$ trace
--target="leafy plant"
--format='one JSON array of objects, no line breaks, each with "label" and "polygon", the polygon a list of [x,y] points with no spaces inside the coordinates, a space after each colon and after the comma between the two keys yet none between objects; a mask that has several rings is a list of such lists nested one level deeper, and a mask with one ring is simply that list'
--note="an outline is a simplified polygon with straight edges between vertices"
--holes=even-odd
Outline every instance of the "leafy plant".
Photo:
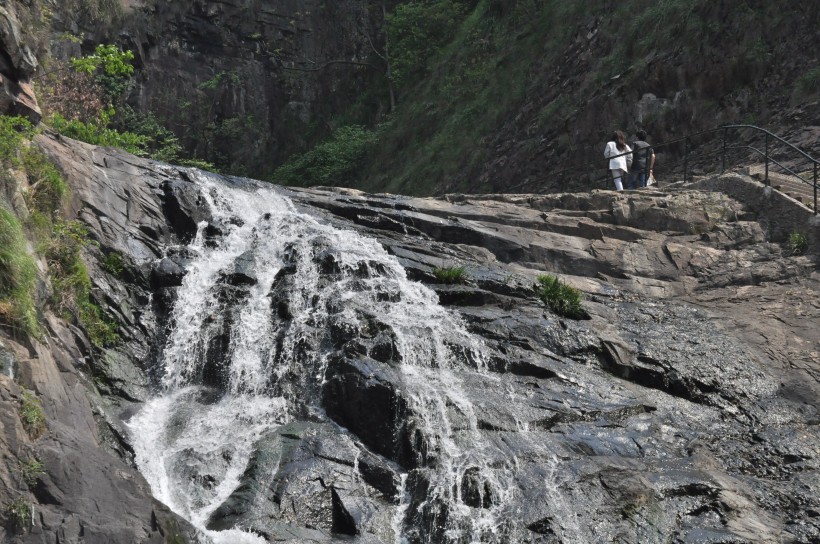
[{"label": "leafy plant", "polygon": [[21,475],[24,481],[29,487],[33,487],[37,482],[39,478],[45,474],[45,468],[43,463],[38,459],[34,457],[30,457],[26,462],[20,461],[19,464]]},{"label": "leafy plant", "polygon": [[806,236],[802,234],[797,232],[792,232],[789,236],[787,240],[787,245],[789,250],[792,255],[802,255],[807,251],[808,247],[808,240]]},{"label": "leafy plant", "polygon": [[100,118],[86,122],[78,120],[70,120],[57,113],[52,114],[47,121],[51,128],[62,135],[95,145],[117,147],[139,156],[146,156],[149,143],[149,138],[145,136],[126,131],[122,132],[109,127],[110,120],[114,113],[113,108],[101,113]]},{"label": "leafy plant", "polygon": [[33,128],[30,122],[22,117],[18,116],[14,116],[0,115],[0,166],[8,167],[17,166],[19,163],[18,153],[24,140],[31,137],[33,133]]},{"label": "leafy plant", "polygon": [[28,253],[22,227],[15,215],[0,205],[0,318],[15,327],[35,336],[39,334],[39,326],[34,299],[36,283],[36,266],[33,258]]},{"label": "leafy plant", "polygon": [[119,340],[116,323],[108,319],[100,307],[91,300],[91,283],[87,268],[82,260],[81,254],[83,247],[88,244],[87,231],[82,225],[74,221],[67,222],[59,221],[54,224],[52,236],[44,242],[42,250],[48,264],[53,287],[53,299],[57,312],[65,318],[75,318],[86,331],[92,344],[99,348],[110,346]]},{"label": "leafy plant", "polygon": [[467,10],[465,3],[454,0],[432,0],[428,1],[417,1],[398,4],[393,12],[387,18],[387,28],[390,44],[391,79],[398,89],[406,88],[413,81],[426,74],[428,70],[428,59],[437,53],[441,47],[451,39]]},{"label": "leafy plant", "polygon": [[463,284],[467,282],[469,276],[464,266],[457,266],[453,267],[436,267],[432,270],[434,275],[440,283],[447,284]]},{"label": "leafy plant", "polygon": [[122,254],[118,252],[110,252],[102,259],[102,268],[110,274],[116,277],[121,277],[124,270],[124,262]]},{"label": "leafy plant", "polygon": [[111,44],[101,44],[96,47],[94,54],[71,59],[71,65],[76,71],[89,74],[93,74],[99,70],[108,75],[113,76],[131,76],[135,70],[131,63],[135,58],[133,52],[126,50],[125,52],[115,45]]},{"label": "leafy plant", "polygon": [[820,67],[814,67],[805,72],[797,79],[796,86],[801,93],[807,94],[815,91],[820,85]]},{"label": "leafy plant", "polygon": [[331,138],[307,152],[292,159],[277,169],[272,176],[271,181],[282,184],[306,186],[328,184],[342,184],[352,181],[364,157],[378,140],[377,133],[364,127],[355,125],[338,128],[333,134]]},{"label": "leafy plant", "polygon": [[23,162],[29,182],[29,187],[27,197],[28,203],[31,208],[45,214],[53,214],[61,206],[63,198],[68,193],[68,186],[57,169],[38,148],[27,148],[23,154]]},{"label": "leafy plant", "polygon": [[6,511],[7,517],[16,530],[22,532],[28,528],[31,522],[32,511],[31,506],[23,497],[18,497],[7,506]]},{"label": "leafy plant", "polygon": [[562,282],[558,277],[550,275],[539,275],[537,278],[537,283],[536,291],[540,299],[554,312],[559,315],[572,319],[583,319],[588,318],[588,315],[582,307],[581,303],[583,298],[580,291]]},{"label": "leafy plant", "polygon": [[45,425],[46,419],[40,401],[32,391],[24,390],[21,400],[20,409],[20,418],[27,433],[33,438],[39,437],[45,430]]}]

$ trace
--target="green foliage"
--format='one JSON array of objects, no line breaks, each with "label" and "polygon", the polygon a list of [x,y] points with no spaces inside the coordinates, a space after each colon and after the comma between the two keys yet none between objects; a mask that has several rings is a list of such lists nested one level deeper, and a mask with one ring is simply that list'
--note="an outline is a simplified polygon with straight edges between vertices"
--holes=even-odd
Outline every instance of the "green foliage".
[{"label": "green foliage", "polygon": [[121,253],[115,251],[107,254],[102,261],[102,268],[110,274],[118,278],[121,277],[124,270],[124,261]]},{"label": "green foliage", "polygon": [[24,118],[19,116],[12,116],[0,115],[0,167],[11,167],[19,164],[18,153],[23,142],[27,139],[31,138],[33,134],[33,128],[30,122]]},{"label": "green foliage", "polygon": [[82,250],[88,243],[86,229],[76,221],[64,222],[60,221],[54,224],[52,236],[43,243],[42,251],[47,261],[53,288],[53,301],[57,313],[67,319],[74,318],[85,329],[92,344],[100,349],[114,344],[119,340],[116,324],[107,318],[102,310],[91,298],[91,283],[87,268],[81,257]]},{"label": "green foliage", "polygon": [[29,182],[29,188],[27,196],[27,201],[30,208],[44,214],[54,214],[60,207],[64,197],[68,191],[68,186],[57,169],[39,149],[31,147],[23,152],[23,162]]},{"label": "green foliage", "polygon": [[796,86],[801,93],[807,94],[815,92],[820,88],[820,67],[814,67],[805,72],[797,79]]},{"label": "green foliage", "polygon": [[241,80],[239,74],[234,71],[223,71],[218,73],[210,79],[198,85],[199,90],[215,90],[228,85],[237,86],[241,84]]},{"label": "green foliage", "polygon": [[377,133],[364,127],[355,125],[338,128],[329,139],[304,154],[297,156],[278,168],[270,180],[281,184],[305,186],[349,183],[354,180],[363,159],[376,143],[378,139]]},{"label": "green foliage", "polygon": [[583,319],[588,317],[587,313],[583,309],[581,303],[583,297],[580,291],[562,282],[558,277],[550,275],[538,275],[537,282],[536,291],[539,297],[552,311],[561,316],[573,319]]},{"label": "green foliage", "polygon": [[29,487],[33,487],[37,482],[39,478],[45,474],[44,464],[38,459],[34,457],[30,457],[26,462],[20,461],[19,464],[20,472],[23,480]]},{"label": "green foliage", "polygon": [[398,89],[403,89],[428,72],[428,60],[439,52],[440,48],[448,42],[456,31],[467,10],[465,3],[455,0],[424,0],[399,4],[387,18],[387,27],[390,43],[391,78]]},{"label": "green foliage", "polygon": [[31,506],[23,497],[18,497],[7,506],[6,511],[7,518],[10,523],[17,531],[24,532],[29,526],[31,522],[32,511]]},{"label": "green foliage", "polygon": [[122,132],[109,128],[110,119],[113,114],[111,109],[108,113],[104,114],[101,118],[86,122],[78,120],[68,120],[59,113],[52,114],[47,121],[51,128],[62,135],[95,145],[117,147],[136,155],[143,156],[147,154],[150,141],[148,137],[128,131]]},{"label": "green foliage", "polygon": [[127,77],[132,75],[134,71],[133,65],[131,64],[134,59],[134,54],[130,51],[124,51],[115,45],[109,44],[101,44],[96,47],[94,54],[78,58],[72,58],[71,63],[72,67],[79,72],[83,72],[89,74],[93,74],[99,70],[110,76],[123,76]]},{"label": "green foliage", "polygon": [[45,424],[46,420],[40,401],[32,391],[24,390],[21,401],[19,413],[21,420],[26,431],[32,438],[36,438],[43,434],[46,428]]},{"label": "green foliage", "polygon": [[463,284],[467,282],[469,276],[464,266],[455,266],[453,267],[435,267],[433,273],[439,282],[445,284]]},{"label": "green foliage", "polygon": [[787,245],[789,250],[792,255],[801,255],[805,253],[808,249],[808,240],[806,236],[802,234],[797,232],[792,232],[789,236],[787,240]]},{"label": "green foliage", "polygon": [[36,282],[36,266],[33,258],[28,253],[22,227],[15,215],[0,205],[0,318],[14,327],[34,335],[40,334],[34,297]]}]

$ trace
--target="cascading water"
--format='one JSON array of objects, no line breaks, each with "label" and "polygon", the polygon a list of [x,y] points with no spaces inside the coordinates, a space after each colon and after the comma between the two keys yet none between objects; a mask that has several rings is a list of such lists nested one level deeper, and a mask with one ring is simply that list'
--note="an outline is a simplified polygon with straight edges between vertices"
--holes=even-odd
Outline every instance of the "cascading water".
[{"label": "cascading water", "polygon": [[[291,202],[271,189],[227,187],[218,180],[199,174],[197,182],[221,233],[214,235],[203,222],[189,250],[194,255],[178,293],[162,363],[162,392],[129,422],[138,465],[152,487],[155,496],[218,542],[262,542],[260,537],[237,530],[220,532],[206,531],[207,519],[237,487],[261,435],[305,414],[324,418],[320,400],[304,397],[321,390],[331,360],[327,339],[330,324],[358,323],[363,312],[389,327],[394,336],[397,366],[402,375],[404,400],[426,447],[415,463],[425,471],[426,495],[412,505],[407,472],[401,474],[390,524],[396,541],[513,542],[519,528],[511,506],[515,493],[515,459],[487,442],[478,428],[475,406],[463,392],[456,368],[483,373],[482,343],[468,333],[460,319],[440,306],[435,293],[421,284],[408,281],[401,265],[376,242],[351,231],[339,230],[296,210]],[[287,293],[288,320],[282,320],[271,303],[271,291],[285,268],[293,281]],[[253,277],[252,285],[226,296],[226,279],[239,271]],[[478,482],[478,499],[467,500],[466,481]],[[330,263],[337,273],[333,282],[323,280],[321,267]],[[224,342],[225,326],[230,328],[230,342]]]}]

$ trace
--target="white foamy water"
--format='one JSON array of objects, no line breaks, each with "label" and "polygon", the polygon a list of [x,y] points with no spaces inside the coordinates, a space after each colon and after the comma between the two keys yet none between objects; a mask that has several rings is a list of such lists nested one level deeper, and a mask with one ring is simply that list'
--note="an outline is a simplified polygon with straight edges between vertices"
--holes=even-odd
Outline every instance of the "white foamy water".
[{"label": "white foamy water", "polygon": [[[483,345],[468,332],[459,318],[439,305],[436,294],[422,284],[409,281],[402,266],[377,243],[354,232],[334,228],[296,210],[291,202],[271,189],[230,188],[203,174],[196,180],[222,234],[209,240],[204,223],[190,246],[193,258],[178,294],[162,363],[162,392],[129,422],[138,466],[150,484],[155,496],[218,542],[262,542],[260,537],[236,531],[217,533],[204,530],[209,517],[236,488],[261,435],[290,421],[305,391],[322,386],[328,363],[327,331],[331,323],[360,324],[364,315],[390,327],[401,362],[402,394],[433,458],[428,471],[430,483],[426,501],[416,509],[445,505],[449,509],[444,535],[449,542],[511,542],[507,529],[513,522],[508,507],[515,495],[515,459],[499,463],[499,455],[478,430],[475,406],[464,392],[457,371],[463,371],[468,358],[481,372]],[[203,385],[210,347],[230,317],[232,322],[229,346],[220,356],[225,386],[218,392]],[[239,263],[257,279],[244,296],[227,305],[218,287],[222,278],[233,273]],[[469,470],[494,490],[494,504],[483,509],[464,504],[462,480]],[[391,525],[397,543],[403,542],[410,506],[404,473]],[[291,320],[279,319],[269,295],[284,267],[292,279],[286,293]],[[335,281],[328,282],[319,269],[323,262],[336,267]],[[320,399],[312,399],[312,410],[321,414]],[[418,459],[424,467],[431,459]]]}]

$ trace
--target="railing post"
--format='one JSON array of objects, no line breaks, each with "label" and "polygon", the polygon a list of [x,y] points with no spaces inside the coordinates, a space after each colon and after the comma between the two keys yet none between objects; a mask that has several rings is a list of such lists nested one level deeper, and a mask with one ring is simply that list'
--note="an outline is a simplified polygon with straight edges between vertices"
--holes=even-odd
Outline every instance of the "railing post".
[{"label": "railing post", "polygon": [[724,127],[723,131],[722,152],[722,165],[721,174],[725,173],[726,169],[726,155],[727,147],[728,129]]},{"label": "railing post", "polygon": [[765,150],[764,154],[765,156],[765,176],[764,180],[767,187],[770,185],[769,178],[769,143],[770,137],[769,132],[765,132]]},{"label": "railing post", "polygon": [[683,180],[685,184],[687,180],[688,162],[688,135],[684,139],[684,171]]},{"label": "railing post", "polygon": [[814,212],[816,216],[818,213],[817,201],[818,181],[818,163],[819,162],[815,161],[813,171],[813,182],[814,204]]}]

